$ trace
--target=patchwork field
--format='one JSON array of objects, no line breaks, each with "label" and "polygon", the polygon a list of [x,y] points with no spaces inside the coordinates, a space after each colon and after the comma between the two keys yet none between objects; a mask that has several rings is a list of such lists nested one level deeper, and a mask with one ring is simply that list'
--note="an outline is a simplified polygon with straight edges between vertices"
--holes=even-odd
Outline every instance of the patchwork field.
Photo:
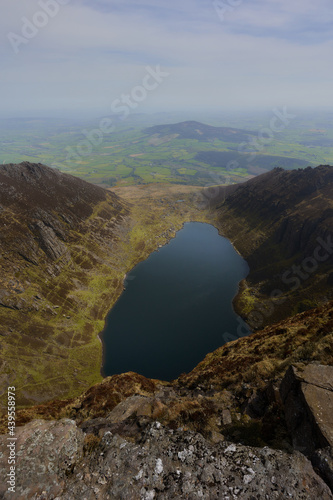
[{"label": "patchwork field", "polygon": [[[103,119],[86,121],[50,119],[13,119],[0,121],[0,162],[5,163],[16,163],[27,160],[46,164],[94,183],[109,186],[127,186],[141,184],[171,183],[203,186],[211,184],[230,184],[243,181],[278,166],[289,169],[333,163],[333,130],[329,114],[317,114],[310,119],[303,115],[295,118],[279,132],[268,137],[269,116],[262,116],[222,119],[208,117],[204,123],[193,121],[168,123],[171,119],[179,120],[179,116],[164,116],[135,115],[122,122],[113,117],[113,126],[106,127]],[[164,119],[167,124],[151,126]]]}]

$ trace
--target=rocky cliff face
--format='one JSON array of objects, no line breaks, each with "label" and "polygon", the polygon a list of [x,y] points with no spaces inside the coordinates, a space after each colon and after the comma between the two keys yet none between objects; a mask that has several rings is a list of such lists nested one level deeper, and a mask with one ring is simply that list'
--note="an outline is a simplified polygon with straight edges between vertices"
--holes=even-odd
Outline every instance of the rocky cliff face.
[{"label": "rocky cliff face", "polygon": [[70,245],[80,240],[79,234],[87,233],[88,228],[86,222],[93,214],[94,208],[105,202],[104,218],[117,219],[119,223],[126,212],[126,206],[115,194],[43,165],[24,162],[18,165],[0,165],[0,224],[3,229],[0,240],[2,292],[1,306],[20,309],[20,298],[13,291],[12,281],[16,279],[18,288],[23,292],[25,287],[21,274],[27,263],[35,266],[44,265],[50,274],[57,274],[71,260]]},{"label": "rocky cliff face", "polygon": [[[43,165],[26,162],[17,165],[0,165],[0,222],[2,229],[0,237],[0,333],[2,340],[2,350],[0,354],[0,364],[1,396],[7,385],[16,385],[25,389],[18,389],[18,404],[47,399],[53,379],[56,393],[68,392],[85,364],[92,373],[99,373],[101,350],[92,320],[99,316],[102,321],[104,317],[95,305],[94,289],[100,305],[104,303],[103,292],[98,293],[96,283],[103,283],[107,276],[105,267],[114,261],[113,252],[118,248],[121,235],[126,229],[129,207],[114,194]],[[121,275],[109,277],[108,283],[111,292],[122,286]],[[84,355],[85,348],[91,351],[90,357]],[[92,354],[95,344],[97,348],[97,354]]]},{"label": "rocky cliff face", "polygon": [[293,445],[295,449],[299,449],[310,456],[319,448],[333,447],[333,366],[323,366],[315,364],[311,364],[306,366],[290,366],[281,384],[281,394],[286,411],[286,421],[293,437]]},{"label": "rocky cliff face", "polygon": [[[212,208],[217,214],[222,232],[231,239],[236,247],[249,263],[250,274],[247,280],[251,290],[243,289],[243,299],[236,305],[246,316],[252,328],[258,328],[293,314],[320,304],[333,297],[329,276],[332,271],[333,257],[332,233],[333,223],[333,166],[320,166],[316,168],[309,167],[303,170],[285,171],[279,168],[239,185],[221,189],[212,199]],[[277,296],[280,296],[279,305],[273,304]]]}]

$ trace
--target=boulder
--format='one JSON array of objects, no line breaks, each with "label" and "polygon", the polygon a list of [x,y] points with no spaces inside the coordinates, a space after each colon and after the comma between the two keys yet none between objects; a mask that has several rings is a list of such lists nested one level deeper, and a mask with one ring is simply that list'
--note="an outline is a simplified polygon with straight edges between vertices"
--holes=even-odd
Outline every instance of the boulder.
[{"label": "boulder", "polygon": [[[8,490],[10,484],[5,481],[0,481],[0,498],[7,499],[20,499],[41,498],[53,499],[62,494],[66,477],[70,475],[76,463],[83,455],[84,434],[72,420],[65,419],[60,421],[51,421],[35,420],[22,427],[17,428],[15,434],[15,448],[11,451],[15,461],[14,467],[15,477],[15,491]],[[8,440],[8,436],[0,436],[0,472],[1,478],[6,478],[10,471],[9,459],[10,459],[8,444],[14,442]]]}]

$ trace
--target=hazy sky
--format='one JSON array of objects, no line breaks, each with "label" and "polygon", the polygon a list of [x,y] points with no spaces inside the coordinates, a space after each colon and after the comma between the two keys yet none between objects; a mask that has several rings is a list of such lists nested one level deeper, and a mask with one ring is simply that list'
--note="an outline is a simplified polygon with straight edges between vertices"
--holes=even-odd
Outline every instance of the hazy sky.
[{"label": "hazy sky", "polygon": [[[1,109],[3,115],[42,111],[49,113],[53,111],[87,109],[106,115],[111,112],[111,105],[118,104],[129,95],[136,112],[190,109],[254,108],[279,106],[331,106],[333,67],[333,15],[332,0],[170,0],[23,0],[1,0],[0,11],[1,43]],[[158,65],[163,75],[155,78],[151,73]]]}]

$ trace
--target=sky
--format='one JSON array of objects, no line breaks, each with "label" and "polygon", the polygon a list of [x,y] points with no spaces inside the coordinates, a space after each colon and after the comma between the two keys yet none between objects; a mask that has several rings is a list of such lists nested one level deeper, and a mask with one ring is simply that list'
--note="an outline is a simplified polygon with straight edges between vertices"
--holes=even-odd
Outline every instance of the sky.
[{"label": "sky", "polygon": [[332,107],[333,0],[77,0],[1,0],[0,11],[1,58],[0,105],[1,116],[87,112],[107,115],[112,112],[151,112],[185,110],[219,111],[225,109],[267,109],[275,106],[302,107]]}]

